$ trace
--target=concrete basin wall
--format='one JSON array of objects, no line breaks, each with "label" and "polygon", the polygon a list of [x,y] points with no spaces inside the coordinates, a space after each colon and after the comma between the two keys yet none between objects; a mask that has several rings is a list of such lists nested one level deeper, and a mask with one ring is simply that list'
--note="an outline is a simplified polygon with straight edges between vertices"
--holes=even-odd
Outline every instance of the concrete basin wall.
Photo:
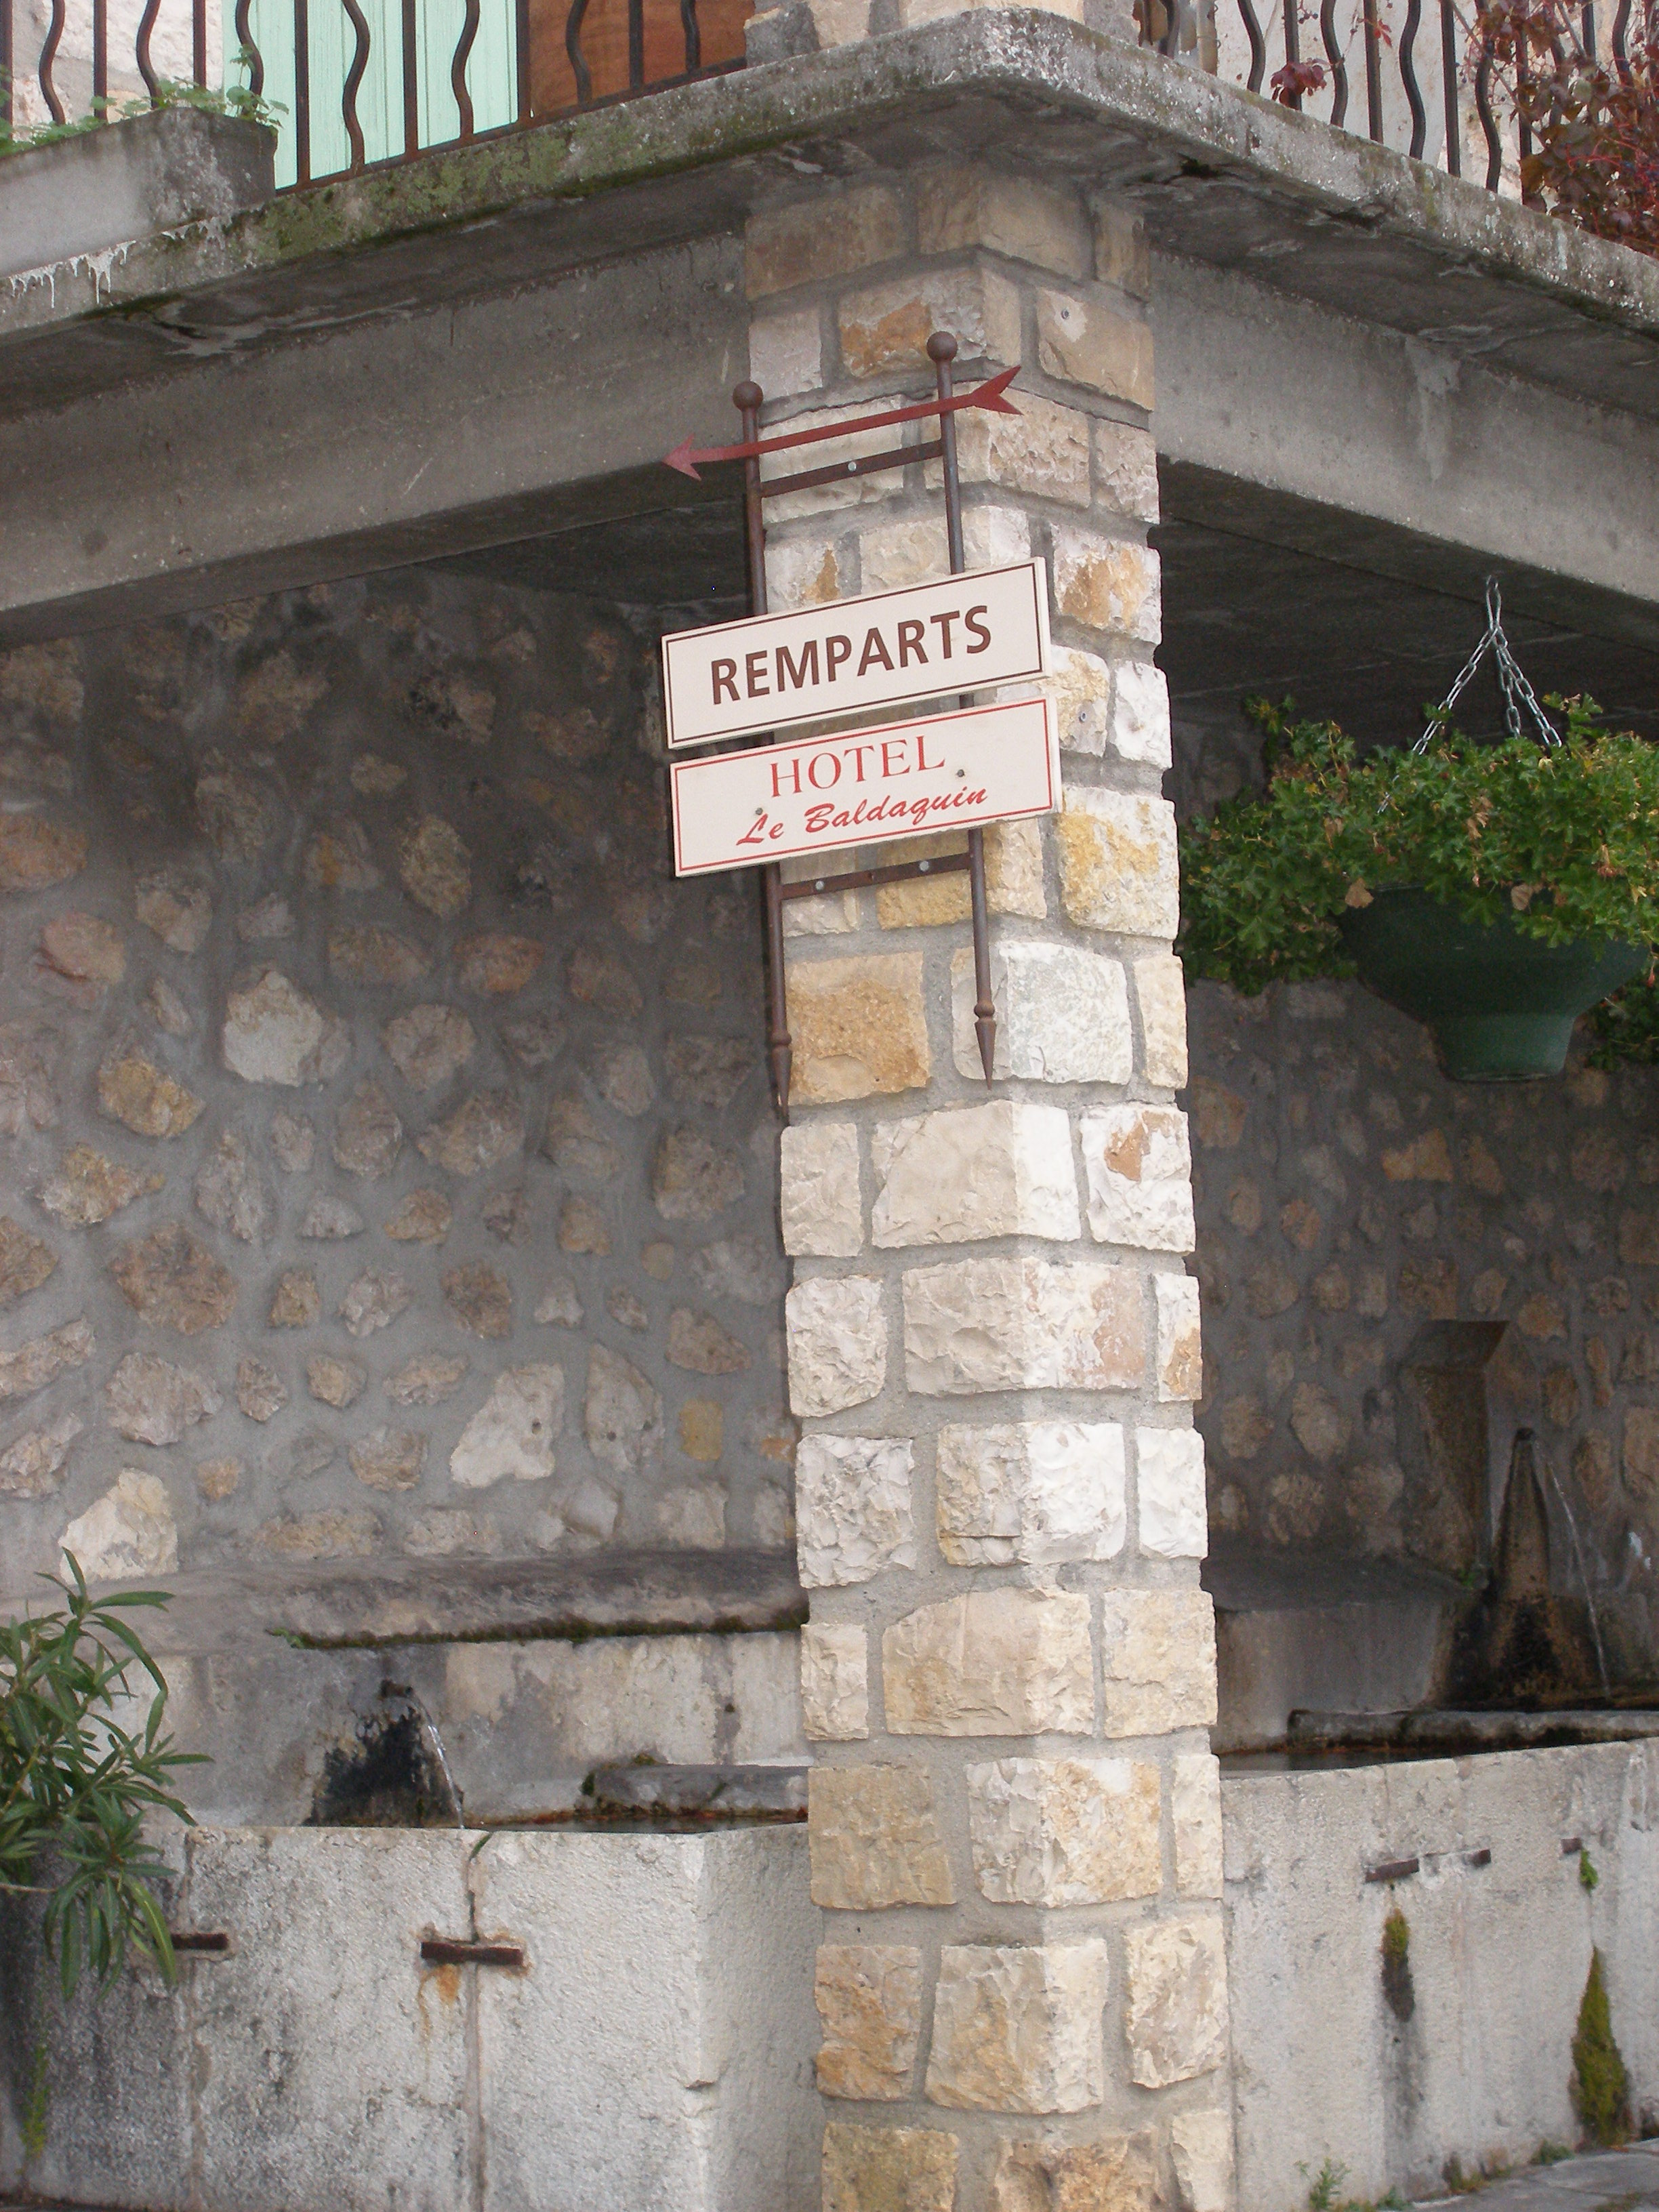
[{"label": "concrete basin wall", "polygon": [[[474,1858],[478,1834],[408,1830],[204,1829],[176,1840],[173,1926],[230,1937],[228,1954],[186,1959],[171,1993],[149,1972],[129,1972],[100,2003],[84,1990],[67,2013],[22,1915],[0,1937],[0,2191],[153,2212],[801,2212],[816,2206],[822,2109],[812,2080],[817,2033],[811,1991],[818,1915],[810,1904],[805,1828],[774,1827],[696,1834],[496,1832]],[[431,1936],[487,1936],[523,1946],[525,1970],[422,1963],[420,1942]],[[27,2158],[21,2124],[44,2045],[46,2148]]]},{"label": "concrete basin wall", "polygon": [[[1630,2075],[1633,2118],[1659,2108],[1659,1759],[1653,1746],[1634,1743],[1334,1770],[1234,1774],[1223,1784],[1240,2205],[1243,2212],[1295,2212],[1325,2157],[1349,2168],[1343,2193],[1372,2200],[1395,2185],[1412,2197],[1439,2193],[1449,2157],[1468,2172],[1500,2157],[1521,2164],[1547,2138],[1571,2145],[1580,2133],[1571,2100],[1571,2041],[1594,1945],[1603,1954],[1614,2032]],[[1410,1993],[1385,1991],[1382,1955],[1383,1922],[1397,1908],[1409,1925]],[[1389,1881],[1366,1877],[1415,1859],[1417,1869]],[[1580,1846],[1598,1878],[1592,1890],[1580,1880]]]}]

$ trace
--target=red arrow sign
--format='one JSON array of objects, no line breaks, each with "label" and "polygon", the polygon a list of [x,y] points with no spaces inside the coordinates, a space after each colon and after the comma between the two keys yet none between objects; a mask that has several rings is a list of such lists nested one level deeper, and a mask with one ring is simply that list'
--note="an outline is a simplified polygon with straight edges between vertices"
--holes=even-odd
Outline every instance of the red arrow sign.
[{"label": "red arrow sign", "polygon": [[1019,411],[1004,395],[1018,370],[1018,366],[1006,368],[971,392],[774,437],[715,448],[695,448],[689,438],[664,458],[665,465],[691,477],[699,478],[699,465],[753,458],[769,453],[971,408],[1014,414]]}]

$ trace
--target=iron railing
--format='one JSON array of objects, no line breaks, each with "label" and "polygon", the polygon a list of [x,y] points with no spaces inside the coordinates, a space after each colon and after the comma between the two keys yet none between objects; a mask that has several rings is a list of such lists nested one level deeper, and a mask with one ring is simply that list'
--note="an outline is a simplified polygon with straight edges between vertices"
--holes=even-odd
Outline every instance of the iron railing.
[{"label": "iron railing", "polygon": [[[740,68],[750,0],[223,0],[229,21],[222,20],[219,0],[0,0],[0,136],[26,139],[39,128],[92,122],[183,100],[258,112],[277,131],[279,190],[403,161],[433,145],[465,143],[556,116]],[[112,8],[133,18],[112,23]]]},{"label": "iron railing", "polygon": [[[1520,195],[1520,164],[1533,152],[1529,126],[1504,84],[1494,22],[1478,6],[1447,0],[1319,0],[1317,13],[1299,0],[1267,0],[1267,22],[1257,0],[1134,0],[1141,41],[1310,113],[1335,128],[1364,135],[1461,177],[1468,167],[1492,192]],[[1628,83],[1636,0],[1618,0],[1603,40],[1594,0],[1577,9],[1582,55],[1607,64]],[[1651,33],[1656,0],[1643,0],[1643,35]],[[1364,123],[1350,112],[1363,86]]]},{"label": "iron railing", "polygon": [[[260,102],[277,129],[279,190],[404,160],[433,145],[459,143],[741,67],[750,0],[0,0],[0,136],[188,99]],[[1471,0],[1132,0],[1142,42],[1353,131],[1363,94],[1364,135],[1459,175],[1481,173],[1487,190],[1515,194],[1530,137],[1495,61],[1490,21]],[[1633,10],[1642,8],[1646,36],[1659,0],[1613,0],[1602,47],[1595,0],[1582,0],[1582,49],[1629,77]]]}]

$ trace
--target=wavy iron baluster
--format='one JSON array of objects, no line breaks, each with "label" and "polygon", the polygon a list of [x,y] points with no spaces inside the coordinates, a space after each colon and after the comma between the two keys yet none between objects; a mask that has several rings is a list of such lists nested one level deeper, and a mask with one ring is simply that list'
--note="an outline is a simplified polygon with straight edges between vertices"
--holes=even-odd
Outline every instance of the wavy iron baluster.
[{"label": "wavy iron baluster", "polygon": [[1297,84],[1296,73],[1300,62],[1299,33],[1299,0],[1283,0],[1282,21],[1285,65],[1291,88],[1286,96],[1285,104],[1298,111],[1303,107],[1303,96]]},{"label": "wavy iron baluster", "polygon": [[578,105],[585,106],[592,101],[591,74],[580,43],[580,33],[588,0],[572,0],[567,21],[565,42],[567,53],[575,78]]},{"label": "wavy iron baluster", "polygon": [[1426,136],[1426,111],[1418,82],[1414,65],[1413,49],[1421,19],[1421,0],[1409,0],[1399,50],[1400,71],[1412,118],[1412,135],[1408,151],[1412,159],[1421,159]]},{"label": "wavy iron baluster", "polygon": [[466,70],[480,22],[480,0],[466,0],[465,20],[451,65],[451,84],[459,113],[459,137],[465,142],[474,136],[474,113],[472,102],[466,83]]},{"label": "wavy iron baluster", "polygon": [[160,0],[147,0],[135,38],[135,59],[141,76],[149,94],[152,108],[160,106],[160,80],[153,64],[150,50],[151,39],[160,8]]},{"label": "wavy iron baluster", "polygon": [[1369,136],[1374,143],[1382,143],[1384,137],[1382,88],[1380,40],[1376,10],[1381,0],[1361,0],[1366,79]]},{"label": "wavy iron baluster", "polygon": [[52,0],[51,23],[41,49],[38,70],[38,80],[52,122],[59,125],[66,121],[65,110],[56,89],[54,79],[55,61],[65,24],[65,0]]},{"label": "wavy iron baluster", "polygon": [[1344,55],[1336,45],[1334,19],[1335,0],[1323,0],[1320,19],[1321,33],[1330,71],[1333,91],[1333,103],[1328,122],[1332,127],[1342,128],[1346,112],[1349,89]]},{"label": "wavy iron baluster", "polygon": [[239,43],[239,57],[243,58],[249,72],[249,81],[246,89],[250,96],[256,99],[263,93],[265,78],[264,66],[262,54],[252,34],[251,18],[252,0],[237,0],[234,14],[234,27]]},{"label": "wavy iron baluster", "polygon": [[1444,115],[1446,169],[1453,176],[1461,175],[1462,118],[1458,98],[1457,27],[1455,0],[1440,0],[1443,93]]},{"label": "wavy iron baluster", "polygon": [[1632,72],[1628,57],[1628,34],[1632,0],[1621,0],[1613,26],[1611,42],[1613,58],[1621,81],[1627,85],[1632,81]]},{"label": "wavy iron baluster", "polygon": [[1495,194],[1499,189],[1503,166],[1503,143],[1490,96],[1492,64],[1492,35],[1489,27],[1483,31],[1481,55],[1475,78],[1475,100],[1477,112],[1487,145],[1489,155],[1485,189]]},{"label": "wavy iron baluster", "polygon": [[701,38],[697,11],[697,0],[680,0],[680,10],[684,44],[685,68],[687,75],[695,74],[701,67]]},{"label": "wavy iron baluster", "polygon": [[1264,78],[1267,52],[1262,29],[1251,0],[1238,0],[1238,6],[1250,47],[1251,64],[1246,87],[1252,94],[1260,94]]},{"label": "wavy iron baluster", "polygon": [[350,149],[349,173],[361,172],[365,163],[365,141],[357,111],[357,95],[369,58],[371,40],[369,27],[358,0],[342,0],[342,4],[353,28],[356,40],[355,52],[342,88],[341,112]]}]

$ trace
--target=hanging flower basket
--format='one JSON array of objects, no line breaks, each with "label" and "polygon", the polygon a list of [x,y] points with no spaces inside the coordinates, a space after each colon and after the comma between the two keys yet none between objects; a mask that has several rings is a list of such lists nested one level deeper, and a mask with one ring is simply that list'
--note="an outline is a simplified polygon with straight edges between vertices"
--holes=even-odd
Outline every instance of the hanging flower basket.
[{"label": "hanging flower basket", "polygon": [[1576,1018],[1647,968],[1652,957],[1645,945],[1583,939],[1554,945],[1522,933],[1510,916],[1486,924],[1469,923],[1453,906],[1413,888],[1382,891],[1363,908],[1344,912],[1339,924],[1343,942],[1361,981],[1373,992],[1431,1030],[1443,1072],[1455,1081],[1534,1079],[1562,1072]]},{"label": "hanging flower basket", "polygon": [[[1189,975],[1215,978],[1252,995],[1271,981],[1352,975],[1431,1029],[1447,1074],[1461,1080],[1535,1077],[1561,1071],[1575,1019],[1651,967],[1659,921],[1659,750],[1633,735],[1608,732],[1591,702],[1567,702],[1565,738],[1548,720],[1507,648],[1495,585],[1488,584],[1486,632],[1446,702],[1416,744],[1355,759],[1353,744],[1334,725],[1295,721],[1293,707],[1246,702],[1266,736],[1269,782],[1263,796],[1244,795],[1182,831],[1182,951]],[[1497,743],[1474,743],[1451,728],[1450,710],[1487,649],[1495,651],[1509,732]],[[1523,708],[1537,734],[1522,733]]]}]

